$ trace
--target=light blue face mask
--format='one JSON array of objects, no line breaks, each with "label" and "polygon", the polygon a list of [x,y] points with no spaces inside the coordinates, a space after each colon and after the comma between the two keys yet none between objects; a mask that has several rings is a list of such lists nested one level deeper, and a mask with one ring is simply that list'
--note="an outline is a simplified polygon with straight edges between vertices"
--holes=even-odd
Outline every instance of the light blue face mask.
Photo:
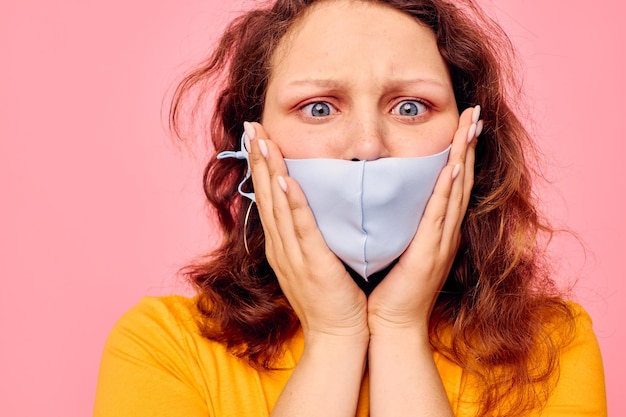
[{"label": "light blue face mask", "polygon": [[[412,158],[383,158],[371,161],[353,161],[317,158],[305,159],[285,159],[289,175],[299,183],[307,199],[319,228],[329,248],[367,283],[369,277],[391,265],[407,248],[415,234],[439,174],[447,162],[450,147],[436,155]],[[241,151],[219,153],[218,158],[234,157],[246,160],[248,156],[242,140]],[[250,176],[249,167],[246,177],[239,186],[239,193],[255,201],[254,193],[246,193],[241,190],[242,185]]]}]

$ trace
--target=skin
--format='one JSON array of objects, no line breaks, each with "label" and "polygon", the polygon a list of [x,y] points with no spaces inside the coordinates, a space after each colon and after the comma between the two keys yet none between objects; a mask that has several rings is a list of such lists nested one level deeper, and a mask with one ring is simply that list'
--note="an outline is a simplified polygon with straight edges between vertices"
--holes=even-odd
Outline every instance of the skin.
[{"label": "skin", "polygon": [[[366,363],[369,367],[370,416],[453,416],[434,361],[428,339],[428,324],[435,297],[446,279],[459,244],[461,223],[466,210],[473,181],[474,150],[479,109],[467,109],[459,116],[447,68],[438,51],[432,32],[407,15],[382,5],[348,0],[319,2],[281,42],[274,58],[262,122],[245,125],[256,198],[266,240],[266,254],[284,292],[301,321],[305,342],[303,354],[272,412],[272,416],[354,416]],[[306,158],[319,157],[368,160],[386,157],[426,156],[443,150],[452,143],[448,165],[442,171],[413,241],[392,270],[368,298],[359,289],[336,256],[327,247],[300,187],[288,174],[283,158]]]},{"label": "skin", "polygon": [[[263,124],[266,132],[279,147],[285,158],[305,158],[318,157],[369,160],[385,157],[415,157],[438,153],[448,146],[458,123],[459,116],[447,67],[438,51],[433,33],[419,24],[411,17],[391,8],[346,1],[321,3],[282,40],[274,57],[271,77],[267,88]],[[323,103],[323,109],[330,114],[325,117],[313,117],[314,103]],[[414,116],[402,115],[402,105],[409,105]],[[379,9],[385,10],[379,17],[375,16]]]}]

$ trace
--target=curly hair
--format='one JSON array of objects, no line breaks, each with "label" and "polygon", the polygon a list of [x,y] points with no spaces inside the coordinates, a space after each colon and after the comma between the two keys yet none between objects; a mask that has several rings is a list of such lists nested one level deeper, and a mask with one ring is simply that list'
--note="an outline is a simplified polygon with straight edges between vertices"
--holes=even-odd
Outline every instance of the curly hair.
[{"label": "curly hair", "polygon": [[[458,110],[479,104],[486,125],[477,144],[474,186],[462,228],[462,241],[451,270],[432,313],[430,337],[433,348],[480,380],[480,415],[521,415],[544,404],[558,376],[558,351],[567,339],[552,334],[557,327],[561,336],[573,333],[573,313],[553,282],[544,246],[554,232],[536,209],[532,185],[537,151],[533,141],[514,111],[521,84],[516,77],[514,48],[498,24],[485,15],[473,0],[360,0],[383,4],[410,15],[434,32],[440,52],[449,69]],[[198,306],[203,315],[201,327],[204,336],[224,344],[230,351],[259,369],[271,369],[283,346],[299,329],[299,321],[283,294],[265,257],[263,233],[257,211],[250,211],[247,226],[248,254],[244,244],[244,220],[249,206],[236,190],[248,167],[240,161],[211,159],[206,166],[203,179],[205,194],[218,221],[223,238],[217,249],[183,269],[199,291]],[[184,78],[175,91],[170,112],[170,128],[183,140],[206,111],[211,92],[217,92],[208,133],[216,152],[238,148],[243,122],[262,119],[265,93],[271,72],[271,59],[279,42],[314,3],[332,0],[278,0],[264,7],[249,11],[230,22],[212,55]]]}]

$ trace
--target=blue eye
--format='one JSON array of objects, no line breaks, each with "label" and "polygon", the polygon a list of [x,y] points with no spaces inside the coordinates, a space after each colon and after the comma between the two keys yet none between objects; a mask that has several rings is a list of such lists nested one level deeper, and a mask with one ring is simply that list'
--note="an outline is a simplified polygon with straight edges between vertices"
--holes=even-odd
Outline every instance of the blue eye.
[{"label": "blue eye", "polygon": [[417,116],[428,110],[425,104],[421,102],[414,100],[406,100],[401,102],[393,108],[392,113],[402,116],[413,117]]},{"label": "blue eye", "polygon": [[318,118],[330,116],[334,112],[334,108],[330,104],[326,102],[315,102],[308,104],[302,108],[302,111],[306,113],[307,116]]}]

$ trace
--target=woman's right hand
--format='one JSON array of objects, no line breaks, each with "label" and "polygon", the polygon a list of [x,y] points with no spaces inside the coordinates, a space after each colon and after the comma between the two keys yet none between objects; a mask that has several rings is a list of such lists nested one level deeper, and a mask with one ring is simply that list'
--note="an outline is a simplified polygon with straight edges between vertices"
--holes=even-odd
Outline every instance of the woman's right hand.
[{"label": "woman's right hand", "polygon": [[262,126],[257,123],[245,123],[248,151],[256,199],[265,237],[266,256],[278,279],[281,288],[301,321],[306,343],[316,338],[357,341],[366,345],[369,339],[366,296],[358,287],[334,253],[330,251],[324,240],[303,192],[297,182],[288,176],[288,171],[278,146],[268,138]]}]

